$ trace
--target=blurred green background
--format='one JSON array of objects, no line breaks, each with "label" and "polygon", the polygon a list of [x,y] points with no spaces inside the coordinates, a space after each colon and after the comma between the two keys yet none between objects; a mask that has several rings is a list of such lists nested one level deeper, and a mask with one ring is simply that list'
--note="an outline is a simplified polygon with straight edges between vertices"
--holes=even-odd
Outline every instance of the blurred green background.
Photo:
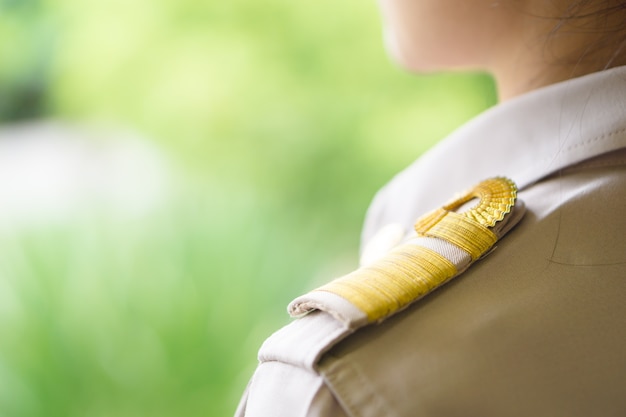
[{"label": "blurred green background", "polygon": [[[90,192],[63,217],[41,222],[32,216],[47,217],[45,207],[19,223],[8,217],[0,234],[0,416],[90,416],[230,416],[256,364],[256,350],[270,331],[287,322],[286,305],[294,296],[357,265],[359,232],[367,206],[377,189],[448,132],[496,101],[491,79],[480,75],[413,76],[394,67],[383,52],[376,4],[360,0],[300,2],[289,0],[130,0],[0,0],[0,130],[48,119],[87,132],[80,137],[97,153],[103,139],[124,147],[124,136],[109,132],[131,131],[151,154],[158,154],[164,168],[158,199],[130,215]],[[4,172],[0,182],[0,217],[12,194],[1,192],[8,184],[23,191],[24,175]],[[130,195],[141,194],[142,183],[131,185]],[[44,174],[41,186],[52,189]],[[102,176],[122,175],[104,170]]]}]

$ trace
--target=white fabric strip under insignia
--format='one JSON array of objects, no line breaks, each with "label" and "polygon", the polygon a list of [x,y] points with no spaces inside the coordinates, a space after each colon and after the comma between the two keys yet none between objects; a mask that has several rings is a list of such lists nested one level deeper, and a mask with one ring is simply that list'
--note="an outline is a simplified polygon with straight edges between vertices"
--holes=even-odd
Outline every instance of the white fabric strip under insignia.
[{"label": "white fabric strip under insignia", "polygon": [[471,257],[469,253],[453,244],[441,239],[432,237],[417,237],[419,238],[412,239],[405,243],[406,244],[418,245],[432,250],[443,256],[456,266],[457,270],[462,271],[471,261]]}]

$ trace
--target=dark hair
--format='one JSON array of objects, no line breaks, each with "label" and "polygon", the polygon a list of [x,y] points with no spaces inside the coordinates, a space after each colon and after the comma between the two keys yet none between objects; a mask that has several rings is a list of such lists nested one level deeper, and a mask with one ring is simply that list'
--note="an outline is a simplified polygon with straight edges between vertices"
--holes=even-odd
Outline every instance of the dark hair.
[{"label": "dark hair", "polygon": [[569,57],[570,63],[573,58],[578,63],[585,61],[589,62],[597,59],[598,69],[605,69],[615,65],[626,64],[626,0],[578,0],[572,2],[561,16],[556,18],[556,24],[548,37],[553,37],[568,33],[584,33],[597,36],[594,41],[584,47],[583,51],[577,51],[573,56]]}]

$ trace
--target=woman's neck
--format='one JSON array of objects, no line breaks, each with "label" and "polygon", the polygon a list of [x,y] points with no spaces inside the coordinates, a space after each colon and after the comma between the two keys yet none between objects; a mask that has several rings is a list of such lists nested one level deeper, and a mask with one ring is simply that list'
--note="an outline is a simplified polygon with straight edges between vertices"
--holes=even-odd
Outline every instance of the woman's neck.
[{"label": "woman's neck", "polygon": [[568,17],[567,10],[546,9],[545,3],[550,3],[553,8],[556,2],[534,2],[539,5],[527,12],[525,20],[521,25],[514,43],[509,40],[508,47],[494,54],[486,66],[495,77],[500,101],[505,101],[516,96],[541,87],[617,66],[626,65],[626,26],[624,22],[625,11],[613,13],[589,10],[581,12],[575,17]]}]

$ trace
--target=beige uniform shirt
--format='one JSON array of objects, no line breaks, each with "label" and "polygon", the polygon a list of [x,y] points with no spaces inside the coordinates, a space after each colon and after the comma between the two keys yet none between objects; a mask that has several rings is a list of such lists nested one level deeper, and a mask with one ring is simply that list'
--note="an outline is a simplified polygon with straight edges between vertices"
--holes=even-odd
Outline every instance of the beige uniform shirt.
[{"label": "beige uniform shirt", "polygon": [[296,320],[270,337],[259,351],[260,362],[237,412],[237,416],[258,417],[351,416],[355,417],[486,416],[626,416],[626,176],[626,66],[582,77],[538,90],[491,109],[452,134],[399,175],[377,195],[367,215],[363,238],[364,246],[376,241],[378,232],[389,224],[398,224],[409,233],[416,218],[446,202],[457,193],[488,177],[507,176],[517,183],[528,212],[518,226],[499,242],[496,249],[454,280],[384,322],[353,330],[326,312],[318,311]]}]

